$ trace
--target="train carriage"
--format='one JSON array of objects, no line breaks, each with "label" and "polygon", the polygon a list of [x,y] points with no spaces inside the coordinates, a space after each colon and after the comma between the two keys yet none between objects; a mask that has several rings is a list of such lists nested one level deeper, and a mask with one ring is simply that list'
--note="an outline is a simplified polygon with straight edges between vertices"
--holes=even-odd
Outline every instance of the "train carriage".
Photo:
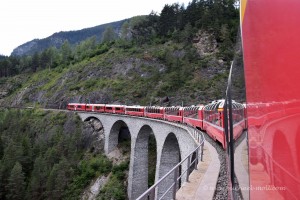
[{"label": "train carriage", "polygon": [[86,104],[76,103],[70,103],[67,105],[67,109],[69,110],[80,111],[85,111],[86,109]]},{"label": "train carriage", "polygon": [[178,106],[174,106],[172,107],[165,107],[165,120],[177,122],[181,122],[182,124],[183,120],[183,107]]},{"label": "train carriage", "polygon": [[223,116],[224,114],[223,110],[224,104],[224,100],[217,100],[219,101],[214,101],[203,108],[203,128],[209,136],[213,138],[214,140],[218,141],[222,144],[223,148],[226,148],[226,140],[224,132]]},{"label": "train carriage", "polygon": [[[211,103],[205,106],[203,110],[203,128],[209,136],[218,141],[221,143],[224,149],[226,148],[226,138],[224,132],[225,132],[224,125],[224,108],[225,100],[217,100],[219,101],[214,101]],[[233,137],[235,141],[242,133],[245,128],[246,128],[244,116],[245,114],[245,108],[243,104],[232,101],[232,107],[233,129]]]},{"label": "train carriage", "polygon": [[105,112],[105,104],[86,104],[86,111],[97,112]]},{"label": "train carriage", "polygon": [[144,116],[145,108],[144,106],[126,106],[125,109],[125,114],[131,115],[134,116]]},{"label": "train carriage", "polygon": [[105,106],[105,112],[110,113],[121,114],[125,114],[125,106],[123,105],[109,105],[109,104]]},{"label": "train carriage", "polygon": [[164,119],[165,110],[164,107],[154,106],[146,106],[145,109],[145,117],[160,119]]},{"label": "train carriage", "polygon": [[203,105],[198,105],[200,106],[196,106],[184,107],[183,110],[183,123],[185,123],[191,126],[199,128],[203,130]]}]

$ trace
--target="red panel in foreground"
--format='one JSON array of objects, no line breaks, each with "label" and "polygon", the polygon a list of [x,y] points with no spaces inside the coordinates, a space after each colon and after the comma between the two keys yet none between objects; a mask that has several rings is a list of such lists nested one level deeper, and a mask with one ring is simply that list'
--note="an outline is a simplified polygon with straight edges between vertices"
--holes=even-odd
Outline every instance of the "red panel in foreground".
[{"label": "red panel in foreground", "polygon": [[300,199],[300,81],[300,1],[296,0],[249,0],[247,1],[242,1],[242,8],[247,3],[244,12],[241,13],[242,19],[242,35],[244,54],[244,58],[248,115],[249,121],[248,135],[249,139],[249,144],[250,196],[251,199]]}]

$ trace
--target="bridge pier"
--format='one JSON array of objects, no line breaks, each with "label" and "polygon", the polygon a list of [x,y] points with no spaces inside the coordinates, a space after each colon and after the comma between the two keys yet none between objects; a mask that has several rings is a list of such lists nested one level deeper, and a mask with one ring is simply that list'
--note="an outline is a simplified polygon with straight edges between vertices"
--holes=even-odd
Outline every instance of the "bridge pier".
[{"label": "bridge pier", "polygon": [[[180,151],[178,142],[176,137],[174,133],[170,133],[167,137],[164,143],[162,150],[159,168],[159,179],[163,177],[166,174],[175,166],[181,161]],[[164,187],[159,187],[157,193],[157,198],[161,198],[164,195],[163,200],[164,199],[168,200],[173,198],[173,190],[174,188],[168,191],[165,195],[164,194],[167,190],[171,186],[174,181],[176,177],[180,176],[181,173],[179,169],[179,171],[175,171],[175,173],[169,175],[169,176],[160,184],[166,186]],[[177,188],[180,185],[175,185],[173,186]]]},{"label": "bridge pier", "polygon": [[153,134],[153,130],[148,125],[144,125],[141,129],[138,134],[136,140],[132,146],[132,150],[130,166],[131,170],[129,176],[132,180],[131,184],[128,184],[128,193],[130,197],[130,199],[135,199],[141,195],[142,193],[148,189],[148,162],[149,140],[150,134]]}]

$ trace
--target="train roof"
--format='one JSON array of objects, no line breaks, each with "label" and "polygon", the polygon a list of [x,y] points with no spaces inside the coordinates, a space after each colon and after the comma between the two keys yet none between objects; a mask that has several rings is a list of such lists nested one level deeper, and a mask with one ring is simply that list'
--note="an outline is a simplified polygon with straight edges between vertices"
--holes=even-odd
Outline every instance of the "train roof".
[{"label": "train roof", "polygon": [[126,106],[126,108],[144,108],[144,106],[138,105],[134,105],[130,106]]},{"label": "train roof", "polygon": [[167,106],[169,107],[165,107],[165,109],[168,109],[173,110],[171,109],[176,110],[183,110],[184,108],[180,106]]},{"label": "train roof", "polygon": [[198,106],[193,105],[191,106],[185,107],[182,109],[187,110],[202,110],[204,106],[202,105],[196,105]]},{"label": "train roof", "polygon": [[68,103],[68,105],[85,105],[85,103]]},{"label": "train roof", "polygon": [[[209,104],[208,104],[203,108],[206,110],[210,110],[223,109],[225,104],[225,99],[222,99],[213,101]],[[232,107],[235,109],[241,108],[245,108],[245,106],[243,104],[239,103],[234,100],[232,100]]]},{"label": "train roof", "polygon": [[125,107],[127,105],[121,105],[109,104],[105,104],[106,107]]},{"label": "train roof", "polygon": [[97,104],[91,103],[89,104],[85,104],[88,105],[101,106],[105,106],[107,104]]}]

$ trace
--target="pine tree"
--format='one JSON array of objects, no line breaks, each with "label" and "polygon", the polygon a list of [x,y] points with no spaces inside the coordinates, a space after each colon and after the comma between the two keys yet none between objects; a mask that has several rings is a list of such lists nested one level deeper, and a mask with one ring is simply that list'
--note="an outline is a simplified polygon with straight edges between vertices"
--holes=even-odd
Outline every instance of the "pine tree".
[{"label": "pine tree", "polygon": [[32,172],[32,178],[30,184],[30,191],[31,199],[41,199],[43,196],[46,189],[46,183],[47,177],[49,172],[48,172],[45,160],[40,156],[35,160],[34,167],[34,168]]},{"label": "pine tree", "polygon": [[24,199],[25,189],[26,188],[25,181],[24,173],[22,171],[22,167],[20,163],[18,162],[16,162],[10,174],[10,175],[7,187],[8,194],[6,195],[7,199],[21,200]]},{"label": "pine tree", "polygon": [[70,181],[70,177],[71,177],[73,172],[72,171],[70,167],[70,166],[65,158],[62,158],[62,159],[59,163],[54,165],[49,176],[47,180],[47,195],[49,199],[58,200],[58,199],[62,199],[65,189],[66,191],[67,186]]},{"label": "pine tree", "polygon": [[105,30],[102,35],[102,42],[110,42],[114,40],[115,40],[116,36],[116,35],[112,27],[111,26],[107,26]]},{"label": "pine tree", "polygon": [[36,54],[35,52],[32,58],[31,68],[33,72],[37,72],[35,71],[39,68],[40,64],[40,57],[39,53],[36,52]]},{"label": "pine tree", "polygon": [[65,66],[69,65],[70,62],[72,58],[72,51],[69,41],[68,43],[68,39],[67,41],[66,39],[61,47],[62,58],[62,62]]},{"label": "pine tree", "polygon": [[[1,134],[0,137],[0,161],[2,159],[4,152],[4,145],[2,141]],[[0,125],[1,125],[1,124],[0,123]]]}]

